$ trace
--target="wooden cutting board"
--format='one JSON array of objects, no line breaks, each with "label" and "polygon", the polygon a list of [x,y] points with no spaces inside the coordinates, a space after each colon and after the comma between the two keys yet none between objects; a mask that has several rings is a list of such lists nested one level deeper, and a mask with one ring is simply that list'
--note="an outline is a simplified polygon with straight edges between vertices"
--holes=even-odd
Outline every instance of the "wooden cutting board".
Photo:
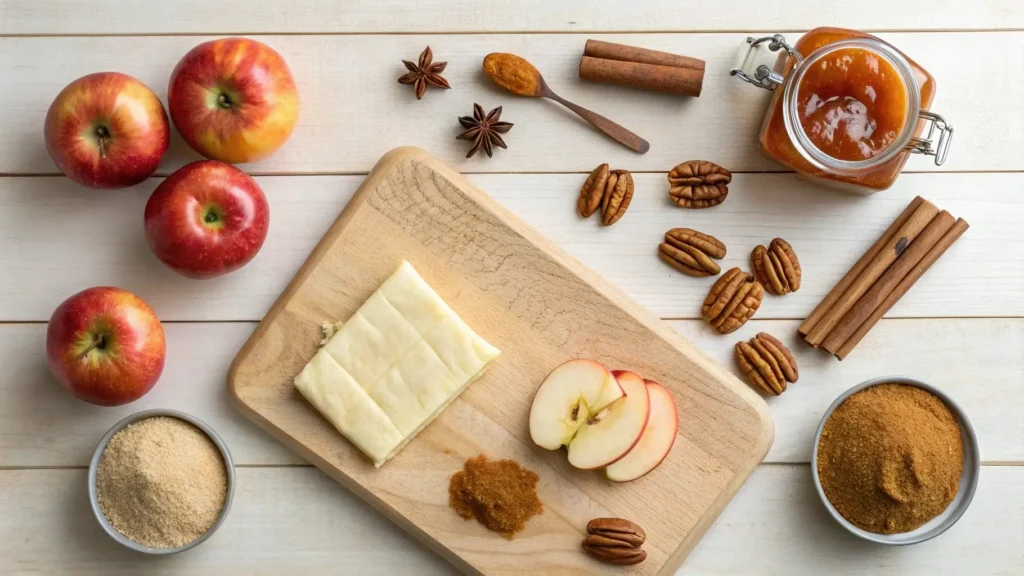
[{"label": "wooden cutting board", "polygon": [[[229,387],[242,413],[468,574],[672,574],[769,449],[774,435],[768,407],[754,392],[655,317],[520,220],[456,172],[418,148],[399,148],[384,156],[239,353],[229,373]],[[377,470],[293,389],[292,380],[319,347],[322,322],[348,319],[404,259],[408,261],[476,332],[503,351],[501,357],[401,453]],[[680,425],[675,445],[665,461],[648,476],[626,484],[609,483],[600,472],[575,470],[568,464],[564,451],[550,452],[534,446],[528,432],[528,415],[535,390],[554,366],[576,357],[595,358],[611,368],[629,369],[665,385],[675,395]],[[511,458],[540,475],[538,491],[545,509],[512,542],[458,516],[448,506],[448,482],[465,460],[482,453],[493,459]],[[628,518],[646,529],[648,560],[629,568],[600,564],[581,553],[580,546],[589,519],[608,516]],[[566,210],[574,210],[576,191],[566,190]],[[289,498],[289,494],[274,493],[269,498]],[[339,540],[339,550],[351,545]]]}]

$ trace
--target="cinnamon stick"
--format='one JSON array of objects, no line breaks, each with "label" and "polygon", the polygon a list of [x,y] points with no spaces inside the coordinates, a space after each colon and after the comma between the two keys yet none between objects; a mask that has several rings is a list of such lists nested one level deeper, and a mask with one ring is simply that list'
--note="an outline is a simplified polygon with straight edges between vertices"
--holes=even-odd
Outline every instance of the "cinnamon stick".
[{"label": "cinnamon stick", "polygon": [[705,71],[705,62],[699,59],[631,46],[595,40],[587,40],[579,69],[579,77],[583,79],[696,97],[700,95]]},{"label": "cinnamon stick", "polygon": [[927,271],[969,227],[968,223],[961,218],[956,221],[953,225],[932,248],[917,265],[913,267],[907,275],[881,303],[875,310],[846,341],[835,354],[839,360],[843,360],[872,328],[892,307]]},{"label": "cinnamon stick", "polygon": [[891,240],[897,232],[924,201],[921,196],[917,196],[911,202],[878,239],[816,307],[798,329],[798,333],[802,336],[807,336],[846,291],[867,266],[882,250]]},{"label": "cinnamon stick", "polygon": [[841,320],[822,343],[821,347],[834,355],[850,337],[875,311],[897,286],[954,225],[955,218],[946,211],[942,211],[933,219],[925,229],[896,260],[871,288],[851,309]]},{"label": "cinnamon stick", "polygon": [[685,68],[704,71],[705,67],[705,61],[699,59],[653,50],[597,40],[588,39],[585,46],[584,56],[602,59],[681,68]]},{"label": "cinnamon stick", "polygon": [[579,75],[581,79],[614,84],[669,93],[698,97],[701,93],[704,74],[704,69],[683,68],[605,59],[583,56],[580,63]]},{"label": "cinnamon stick", "polygon": [[871,287],[925,228],[938,213],[938,209],[925,199],[921,203],[908,219],[865,267],[835,304],[805,337],[805,341],[815,347],[819,346],[842,318]]}]

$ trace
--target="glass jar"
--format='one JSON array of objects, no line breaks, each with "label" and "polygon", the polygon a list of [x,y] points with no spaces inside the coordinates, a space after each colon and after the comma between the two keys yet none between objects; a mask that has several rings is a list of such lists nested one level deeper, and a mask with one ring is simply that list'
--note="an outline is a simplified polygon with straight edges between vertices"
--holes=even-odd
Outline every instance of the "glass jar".
[{"label": "glass jar", "polygon": [[775,93],[769,105],[758,138],[763,152],[771,159],[810,180],[845,191],[865,194],[887,189],[894,183],[911,153],[934,155],[935,165],[941,165],[947,157],[953,129],[942,117],[929,111],[936,92],[935,80],[929,73],[886,42],[866,33],[838,28],[818,28],[803,35],[793,47],[780,35],[748,40],[731,75]]}]

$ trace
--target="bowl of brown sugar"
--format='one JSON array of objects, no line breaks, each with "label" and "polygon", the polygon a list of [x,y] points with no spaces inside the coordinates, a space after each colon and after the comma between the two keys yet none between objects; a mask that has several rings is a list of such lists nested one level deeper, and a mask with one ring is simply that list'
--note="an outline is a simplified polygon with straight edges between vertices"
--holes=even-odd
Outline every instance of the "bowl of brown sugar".
[{"label": "bowl of brown sugar", "polygon": [[234,470],[231,457],[226,445],[210,427],[196,418],[178,411],[159,409],[138,412],[116,423],[100,441],[90,463],[88,481],[90,504],[98,523],[110,537],[126,547],[146,554],[163,555],[178,553],[194,547],[208,539],[226,519],[232,499],[234,484]]},{"label": "bowl of brown sugar", "polygon": [[903,377],[884,377],[867,381],[846,391],[827,410],[817,430],[811,468],[815,487],[824,505],[834,519],[851,533],[866,540],[886,545],[907,545],[922,542],[940,535],[956,523],[968,507],[976,491],[980,469],[980,456],[976,435],[965,413],[953,400],[935,387],[920,381]]}]

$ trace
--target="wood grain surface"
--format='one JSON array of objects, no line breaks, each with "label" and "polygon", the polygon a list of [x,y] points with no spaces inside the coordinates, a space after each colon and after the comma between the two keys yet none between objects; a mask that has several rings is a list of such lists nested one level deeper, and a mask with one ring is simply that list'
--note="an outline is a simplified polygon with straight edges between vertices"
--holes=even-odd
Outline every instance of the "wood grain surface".
[{"label": "wood grain surface", "polygon": [[[648,560],[629,571],[636,574],[672,574],[770,447],[774,429],[765,403],[746,386],[658,320],[552,244],[458,174],[418,148],[400,148],[384,156],[235,359],[227,378],[242,413],[467,572],[498,575],[528,570],[540,574],[614,574],[621,569],[597,563],[578,552],[586,521],[600,516],[627,517],[646,529]],[[349,318],[402,261],[406,259],[476,332],[502,351],[502,356],[428,428],[381,469],[376,469],[299,396],[290,382],[317,349],[322,322]],[[536,387],[555,366],[577,357],[592,358],[660,382],[673,393],[680,415],[679,433],[672,451],[655,471],[636,482],[614,485],[595,473],[571,469],[562,453],[539,450],[528,437],[528,414]],[[523,533],[510,543],[447,509],[447,482],[465,460],[482,453],[493,459],[512,458],[540,475],[539,494],[546,512],[530,521]]]},{"label": "wood grain surface", "polygon": [[[767,297],[755,319],[804,318],[915,195],[920,194],[972,224],[972,228],[886,316],[891,317],[1024,317],[1024,268],[1011,255],[1024,253],[1024,193],[1024,173],[998,174],[905,174],[890,191],[861,199],[829,192],[785,174],[736,174],[727,201],[712,210],[683,210],[670,203],[665,174],[634,174],[636,192],[626,215],[611,228],[578,218],[574,202],[587,174],[477,174],[467,177],[512,212],[655,314],[674,319],[699,318],[700,306],[714,280],[684,277],[657,259],[656,250],[666,230],[684,225],[719,237],[730,249],[721,267],[748,267],[750,250],[780,235],[793,245],[805,272],[800,291],[782,298]],[[63,298],[89,285],[112,284],[144,296],[163,321],[259,321],[365,178],[361,176],[270,176],[257,178],[272,207],[270,233],[262,250],[248,266],[229,275],[198,284],[169,270],[147,249],[141,217],[148,196],[161,180],[156,177],[130,189],[92,193],[63,177],[0,178],[0,268],[9,273],[0,275],[0,321],[45,321]]]},{"label": "wood grain surface", "polygon": [[[856,384],[886,374],[911,376],[934,384],[955,398],[969,415],[980,440],[983,462],[997,464],[1024,462],[1024,420],[1015,416],[1024,412],[1024,387],[1019,385],[1024,364],[1024,319],[883,319],[862,346],[862,359],[839,363],[827,355],[800,344],[795,334],[797,320],[762,320],[754,319],[730,337],[719,336],[702,320],[669,321],[669,325],[727,369],[740,376],[734,360],[733,344],[763,330],[784,340],[794,353],[800,368],[800,381],[782,396],[767,399],[775,420],[775,439],[765,463],[808,463],[815,429],[823,412],[839,394]],[[168,364],[159,384],[141,400],[123,407],[107,408],[84,405],[72,397],[53,380],[38,349],[46,331],[46,324],[0,324],[0,467],[53,467],[86,466],[97,441],[113,423],[136,411],[154,408],[178,409],[201,418],[219,432],[231,448],[235,462],[241,466],[282,466],[304,464],[305,460],[253,426],[235,410],[222,383],[233,358],[255,328],[256,322],[166,324]],[[956,362],[938,362],[936,358],[955,358]]]},{"label": "wood grain surface", "polygon": [[[283,35],[258,38],[286,56],[302,99],[301,120],[286,145],[265,160],[242,166],[254,174],[366,173],[383,153],[396,146],[415,145],[424,148],[461,172],[588,172],[601,162],[633,171],[667,172],[682,160],[709,159],[734,172],[784,171],[760,152],[755,139],[770,95],[727,74],[748,32],[645,34],[345,35]],[[939,79],[934,109],[957,129],[947,163],[937,168],[929,157],[912,157],[906,171],[1000,171],[1024,169],[1024,131],[1005,129],[1021,89],[1021,79],[1005,70],[1024,70],[1024,32],[880,33]],[[165,101],[168,78],[177,61],[190,49],[210,36],[91,36],[87,37],[0,37],[0,70],[4,70],[4,89],[0,91],[0,108],[6,111],[0,130],[0,174],[57,174],[42,145],[42,129],[46,106],[66,84],[90,71],[117,70],[140,79]],[[586,40],[591,37],[706,59],[707,69],[701,98],[688,98],[578,80],[577,69]],[[641,156],[615,143],[559,105],[547,100],[512,96],[481,76],[482,56],[495,51],[517,53],[535,65],[555,92],[636,132],[652,144],[649,152]],[[466,160],[467,143],[454,139],[461,131],[457,118],[471,113],[474,101],[489,109],[503,105],[503,118],[516,126],[504,137],[509,147],[490,158],[480,154]],[[449,62],[444,74],[453,89],[430,91],[421,101],[395,81],[405,71],[401,60],[414,58],[429,44],[436,60]],[[170,150],[158,171],[162,176],[197,157],[173,131]],[[786,39],[795,42],[800,33],[788,33]],[[48,53],[62,54],[62,58],[41,58]]]},{"label": "wood grain surface", "polygon": [[[200,0],[0,0],[0,290],[0,575],[274,576],[285,574],[454,575],[454,567],[240,415],[222,381],[232,358],[386,149],[408,143],[427,148],[541,233],[648,309],[732,372],[734,342],[762,330],[790,339],[802,378],[780,397],[767,399],[777,427],[773,448],[678,572],[687,575],[1018,576],[1024,563],[1024,386],[1024,154],[1024,137],[1011,120],[1024,116],[1019,70],[1024,66],[1024,2],[1005,0],[863,0],[856,2],[721,0],[590,0],[482,2],[475,0],[247,0],[242,7]],[[250,34],[280,50],[298,79],[304,108],[294,137],[277,155],[244,168],[256,174],[272,205],[271,234],[258,257],[242,270],[216,280],[193,282],[170,273],[145,247],[142,207],[162,176],[196,157],[175,132],[157,177],[123,191],[91,191],[58,176],[43,147],[42,120],[49,102],[68,81],[93,71],[116,70],[138,76],[165,101],[169,72],[185,51],[209,35]],[[782,32],[791,40],[815,26],[836,24],[880,33],[935,74],[939,83],[935,108],[957,128],[949,163],[938,169],[927,158],[913,158],[892,189],[866,198],[849,197],[800,182],[760,156],[754,138],[767,94],[726,77],[738,45],[746,36]],[[833,398],[855,383],[888,373],[911,376],[940,386],[964,407],[978,433],[985,465],[975,502],[957,525],[936,540],[902,549],[866,545],[837,528],[816,499],[807,464],[814,427]],[[211,541],[188,553],[158,560],[132,554],[109,541],[87,512],[84,465],[101,434],[128,413],[159,406],[180,409],[202,417],[225,437],[238,462],[238,495],[227,523]],[[43,352],[44,323],[61,300],[90,285],[128,288],[152,304],[166,325],[168,364],[155,390],[136,403],[108,410],[74,401],[48,373]],[[840,363],[795,341],[796,326],[912,197],[919,194],[971,223],[971,229],[876,327],[848,360]],[[750,248],[780,235],[792,243],[804,267],[804,286],[796,294],[767,298],[756,317],[732,337],[718,336],[696,317],[710,282],[682,277],[655,258],[663,231],[681,225],[713,233],[730,246],[723,267],[747,266]],[[587,37],[698,56],[709,63],[705,93],[696,100],[578,81],[577,66]],[[515,98],[493,87],[479,75],[480,59],[493,50],[528,56],[558,92],[640,133],[654,146],[643,158],[620,148],[555,104]],[[602,161],[634,172],[636,195],[628,214],[611,229],[579,220],[571,208],[586,174]],[[664,175],[675,163],[701,157],[737,171],[728,202],[712,210],[686,212],[668,204]],[[465,159],[456,117],[470,112],[474,101],[504,108],[503,118],[517,124],[496,157]],[[395,80],[427,43],[446,61],[453,90],[430,92],[421,102]]]},{"label": "wood grain surface", "polygon": [[429,3],[369,0],[293,0],[285,4],[277,0],[248,0],[244,10],[225,10],[220,5],[202,0],[181,0],[171,3],[95,0],[5,0],[0,3],[0,34],[65,34],[296,33],[520,32],[641,31],[682,32],[700,30],[761,30],[766,32],[804,30],[831,23],[864,30],[894,30],[1019,29],[1024,27],[1024,6],[1015,1],[935,0],[859,0],[856,10],[843,3],[824,3],[814,0],[788,0],[785,4],[752,0],[734,0],[725,14],[716,0],[693,0],[682,11],[674,0],[647,0],[638,3],[619,0],[521,0],[513,4],[467,0],[435,0]]},{"label": "wood grain surface", "polygon": [[[145,573],[196,576],[354,575],[361,576],[457,576],[456,570],[325,475],[310,467],[239,468],[237,489],[231,516],[207,543],[187,553],[159,559],[139,556],[113,543],[90,516],[85,490],[86,470],[0,470],[0,557],[5,576],[65,575],[84,576],[138,576]],[[1024,563],[1024,534],[1019,525],[1024,513],[1024,467],[984,467],[974,502],[955,527],[935,540],[908,547],[883,547],[864,542],[843,531],[828,516],[815,495],[809,465],[763,465],[758,468],[694,550],[678,574],[682,576],[860,576],[917,576],[956,575],[1018,576]]]}]

